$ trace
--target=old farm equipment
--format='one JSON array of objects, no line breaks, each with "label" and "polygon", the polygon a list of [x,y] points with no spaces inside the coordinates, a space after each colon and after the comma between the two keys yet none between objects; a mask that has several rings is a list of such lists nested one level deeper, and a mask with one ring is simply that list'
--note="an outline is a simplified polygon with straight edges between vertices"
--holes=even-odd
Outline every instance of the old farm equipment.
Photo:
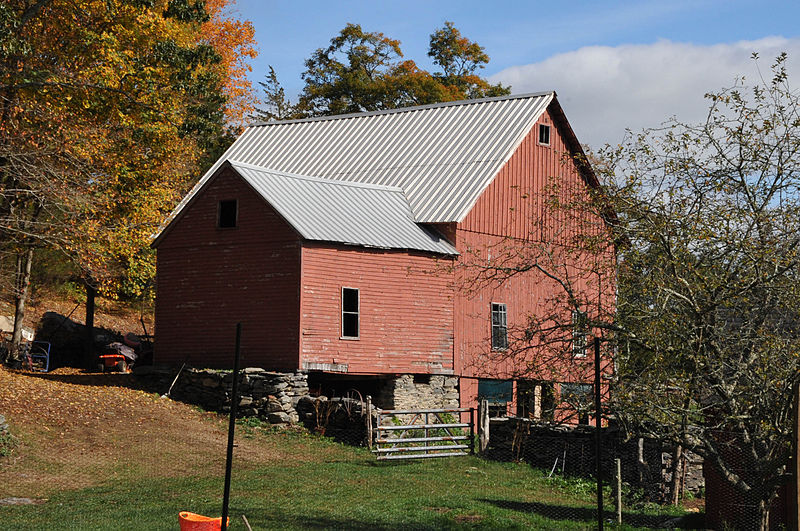
[{"label": "old farm equipment", "polygon": [[[375,409],[377,424],[371,428],[370,438],[372,449],[378,460],[412,459],[463,456],[474,452],[474,411],[470,408],[444,408],[440,409],[394,410]],[[469,422],[460,422],[462,415],[469,415]]]}]

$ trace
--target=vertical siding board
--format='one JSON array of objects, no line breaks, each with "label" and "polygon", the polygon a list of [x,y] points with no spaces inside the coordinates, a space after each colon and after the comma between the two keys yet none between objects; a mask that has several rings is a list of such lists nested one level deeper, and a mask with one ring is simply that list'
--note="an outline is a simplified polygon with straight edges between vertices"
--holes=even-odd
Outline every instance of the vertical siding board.
[{"label": "vertical siding board", "polygon": [[[545,112],[459,226],[457,237],[457,249],[464,256],[468,255],[468,249],[482,249],[482,260],[487,258],[486,248],[508,245],[524,245],[524,240],[539,239],[549,240],[565,229],[574,234],[577,228],[567,217],[563,212],[549,213],[544,203],[546,192],[554,180],[565,190],[577,186],[584,186],[575,165],[564,158],[568,149],[551,115]],[[497,362],[487,369],[481,365],[491,347],[490,315],[490,302],[501,302],[507,304],[509,329],[524,327],[527,317],[542,311],[542,301],[557,288],[541,274],[529,272],[512,277],[502,284],[483,287],[471,296],[457,289],[454,302],[456,363],[458,373],[468,377],[506,377],[519,368]],[[538,131],[540,122],[551,126],[550,146],[538,144]],[[462,388],[462,400],[474,391],[468,384]]]},{"label": "vertical siding board", "polygon": [[[155,360],[159,363],[179,364],[186,360],[197,366],[224,367],[231,365],[235,324],[242,321],[242,354],[244,363],[278,369],[294,369],[298,368],[300,246],[296,233],[254,192],[236,174],[225,172],[217,177],[182,214],[182,218],[162,240],[157,248],[157,279]],[[217,203],[224,199],[238,199],[238,227],[231,229],[216,229]]]}]

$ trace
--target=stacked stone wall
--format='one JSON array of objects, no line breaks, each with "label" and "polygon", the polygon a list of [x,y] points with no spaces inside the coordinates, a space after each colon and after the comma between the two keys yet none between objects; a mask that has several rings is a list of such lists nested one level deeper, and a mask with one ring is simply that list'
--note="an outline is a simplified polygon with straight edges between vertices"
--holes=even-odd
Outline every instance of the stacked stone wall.
[{"label": "stacked stone wall", "polygon": [[[246,368],[240,371],[238,413],[242,417],[258,417],[274,424],[297,422],[299,417],[296,407],[301,398],[308,395],[307,375],[301,372],[291,373],[283,373],[267,371],[259,368]],[[232,371],[226,371],[206,369],[186,369],[179,378],[171,394],[174,399],[199,405],[212,411],[230,411],[233,377]]]},{"label": "stacked stone wall", "polygon": [[441,375],[417,375],[405,374],[389,380],[383,387],[379,396],[375,398],[375,403],[384,409],[418,409],[459,407],[459,382],[457,377]]},{"label": "stacked stone wall", "polygon": [[[331,418],[348,420],[334,424],[351,426],[361,422],[363,404],[356,400],[335,398],[325,403],[326,397],[309,397],[308,375],[302,372],[287,373],[267,371],[259,368],[246,368],[240,372],[238,412],[239,417],[257,417],[274,424],[295,423],[301,422],[310,428],[321,431],[333,429],[329,424]],[[408,374],[385,379],[378,396],[373,398],[375,405],[387,409],[413,409],[459,407],[458,378],[444,375],[416,376]],[[174,399],[198,405],[213,411],[230,411],[233,375],[232,371],[190,368],[183,371],[170,394]],[[335,408],[337,413],[333,414],[329,408]],[[340,425],[337,429],[346,429]]]}]

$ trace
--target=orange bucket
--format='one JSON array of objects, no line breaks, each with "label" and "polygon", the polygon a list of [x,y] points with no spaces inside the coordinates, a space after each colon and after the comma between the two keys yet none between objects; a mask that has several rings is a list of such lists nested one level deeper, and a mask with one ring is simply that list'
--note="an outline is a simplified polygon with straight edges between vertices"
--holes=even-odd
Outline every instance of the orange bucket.
[{"label": "orange bucket", "polygon": [[[214,518],[201,515],[186,511],[179,512],[179,522],[181,531],[214,531],[221,530],[221,517]],[[228,525],[230,521],[228,517]]]}]

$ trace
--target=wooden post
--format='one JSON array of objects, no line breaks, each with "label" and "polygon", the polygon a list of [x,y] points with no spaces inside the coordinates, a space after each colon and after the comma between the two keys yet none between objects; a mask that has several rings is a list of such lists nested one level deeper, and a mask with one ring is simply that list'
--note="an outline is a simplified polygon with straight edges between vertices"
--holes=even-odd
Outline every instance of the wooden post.
[{"label": "wooden post", "polygon": [[622,524],[622,495],[621,491],[622,487],[621,466],[621,461],[620,457],[615,459],[616,471],[616,510],[617,524],[620,525]]},{"label": "wooden post", "polygon": [[469,442],[470,440],[470,454],[475,454],[475,408],[470,408],[469,411],[470,437]]},{"label": "wooden post", "polygon": [[[429,425],[429,413],[427,412],[425,413],[424,424],[425,425],[424,432],[424,438],[428,439],[429,435],[429,430],[427,426]],[[430,453],[426,448],[425,453],[426,455]],[[427,446],[431,444],[428,442],[423,443]]]},{"label": "wooden post", "polygon": [[372,407],[371,396],[367,394],[366,401],[366,419],[367,427],[368,447],[371,451],[373,448],[373,437],[372,414]]},{"label": "wooden post", "polygon": [[85,328],[84,349],[84,368],[88,370],[95,369],[94,342],[94,335],[93,333],[94,325],[95,303],[96,291],[95,287],[91,284],[92,280],[87,279],[85,283],[86,296],[85,315]]},{"label": "wooden post", "polygon": [[479,421],[478,419],[479,441],[479,451],[482,456],[487,451],[490,439],[490,429],[489,414],[488,401],[486,398],[482,398],[479,403],[478,413]]}]

